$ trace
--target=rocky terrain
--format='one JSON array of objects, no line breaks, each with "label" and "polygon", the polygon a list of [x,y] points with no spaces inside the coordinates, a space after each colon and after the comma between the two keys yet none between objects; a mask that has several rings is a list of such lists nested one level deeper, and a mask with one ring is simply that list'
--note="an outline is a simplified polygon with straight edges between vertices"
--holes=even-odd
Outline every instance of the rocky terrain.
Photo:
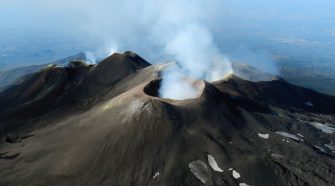
[{"label": "rocky terrain", "polygon": [[2,140],[0,144],[0,185],[167,185],[237,185],[241,186],[300,185],[335,185],[335,97],[293,85],[280,78],[273,78],[269,81],[252,82],[233,75],[216,82],[198,81],[202,86],[201,94],[196,99],[176,100],[160,98],[158,94],[161,80],[161,72],[166,65],[152,65],[133,52],[126,52],[122,54],[116,53],[96,65],[91,65],[78,61],[73,61],[67,66],[50,65],[27,77],[18,84],[10,87],[0,93],[0,129]]}]

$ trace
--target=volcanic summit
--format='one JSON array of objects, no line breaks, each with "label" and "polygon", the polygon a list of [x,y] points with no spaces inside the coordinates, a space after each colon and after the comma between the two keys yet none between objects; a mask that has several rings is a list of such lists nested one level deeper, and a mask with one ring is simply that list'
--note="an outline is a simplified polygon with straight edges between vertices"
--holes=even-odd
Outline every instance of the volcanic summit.
[{"label": "volcanic summit", "polygon": [[335,97],[319,93],[309,89],[293,85],[281,78],[273,78],[268,81],[251,82],[233,74],[226,78],[215,82],[195,81],[191,83],[199,90],[198,96],[190,99],[177,100],[162,98],[159,95],[164,65],[152,65],[134,52],[126,52],[122,54],[115,53],[96,65],[88,65],[81,61],[74,61],[67,66],[50,65],[25,77],[22,81],[7,88],[0,92],[0,133],[3,140],[0,144],[0,185],[164,185],[169,186],[192,185],[250,185],[254,186],[285,185],[335,185]]}]

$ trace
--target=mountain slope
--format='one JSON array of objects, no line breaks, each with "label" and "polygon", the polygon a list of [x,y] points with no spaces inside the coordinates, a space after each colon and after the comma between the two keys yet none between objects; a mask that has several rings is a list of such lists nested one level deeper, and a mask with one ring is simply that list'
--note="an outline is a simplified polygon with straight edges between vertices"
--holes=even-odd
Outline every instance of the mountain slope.
[{"label": "mountain slope", "polygon": [[252,82],[244,80],[236,76],[234,76],[228,80],[230,81],[225,81],[214,83],[221,91],[229,93],[238,97],[246,98],[249,100],[256,100],[266,105],[271,105],[275,107],[279,107],[284,109],[299,110],[304,111],[326,113],[335,114],[335,105],[333,104],[335,101],[335,97],[327,95],[321,94],[312,90],[296,86],[289,83],[282,79],[268,81]]},{"label": "mountain slope", "polygon": [[[68,68],[60,71],[65,74],[66,81],[56,75],[50,82],[71,88],[53,94],[57,104],[52,109],[62,108],[55,112],[51,110],[44,110],[42,119],[38,114],[24,124],[33,125],[37,122],[44,122],[43,126],[28,132],[18,130],[17,126],[21,126],[14,115],[22,113],[16,106],[23,104],[16,98],[25,94],[18,93],[25,89],[24,83],[0,99],[13,95],[15,101],[10,101],[13,115],[7,116],[6,125],[17,124],[9,130],[20,137],[5,135],[5,142],[0,145],[0,185],[177,185],[239,185],[243,183],[250,185],[335,185],[334,141],[335,123],[333,106],[334,97],[324,95],[302,88],[294,86],[282,80],[254,83],[233,76],[218,82],[200,82],[203,86],[203,91],[198,98],[179,101],[159,98],[157,93],[160,86],[160,75],[163,65],[150,65],[134,53],[115,54],[96,66],[86,66],[78,73],[69,73]],[[96,100],[81,108],[82,112],[69,112],[69,107],[77,108],[78,102],[72,100],[83,100],[86,96]],[[29,97],[22,96],[28,100],[23,102],[30,110],[39,109],[33,106]],[[83,79],[77,89],[70,76],[74,74],[75,81],[79,77]],[[47,95],[43,89],[36,89],[33,95]],[[54,113],[68,112],[65,118],[60,118]],[[213,160],[209,161],[210,154],[219,168],[214,169]],[[44,82],[42,87],[49,84]]]},{"label": "mountain slope", "polygon": [[[10,70],[0,71],[0,91],[1,91],[7,88],[13,84],[19,84],[24,78],[25,80],[25,76],[35,73],[48,66],[49,64],[43,64],[41,65],[34,65],[22,67],[15,68]],[[85,53],[78,53],[78,54],[59,60],[55,61],[51,63],[50,64],[53,64],[62,66],[66,66],[70,61],[75,60],[83,60],[87,59]]]},{"label": "mountain slope", "polygon": [[26,119],[34,120],[38,117],[53,117],[53,115],[62,115],[87,109],[103,99],[104,95],[112,88],[115,89],[108,94],[112,94],[114,91],[119,93],[127,90],[127,87],[119,88],[114,87],[123,86],[118,84],[123,78],[135,76],[137,70],[151,65],[135,54],[128,52],[122,54],[114,54],[100,63],[96,66],[83,64],[80,66],[61,67],[56,65],[50,65],[39,72],[30,76],[21,83],[10,88],[0,93],[0,122],[5,124],[0,125],[1,128],[15,127],[27,122]]}]

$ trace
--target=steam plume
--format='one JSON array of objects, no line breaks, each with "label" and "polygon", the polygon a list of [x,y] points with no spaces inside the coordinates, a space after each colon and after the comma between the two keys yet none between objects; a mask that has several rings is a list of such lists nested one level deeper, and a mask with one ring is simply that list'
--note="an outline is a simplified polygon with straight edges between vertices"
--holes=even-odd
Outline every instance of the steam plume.
[{"label": "steam plume", "polygon": [[[61,23],[62,28],[56,28],[58,24],[52,24],[48,26],[54,30],[61,30],[66,27],[66,33],[71,33],[80,40],[86,41],[91,45],[98,46],[109,45],[96,52],[97,59],[104,54],[109,55],[117,49],[122,51],[131,50],[148,54],[153,53],[157,54],[158,58],[152,57],[150,59],[159,59],[171,57],[164,60],[176,60],[180,67],[179,69],[172,69],[163,73],[162,90],[160,91],[163,96],[173,98],[177,97],[169,91],[173,85],[181,97],[193,97],[197,94],[190,84],[188,87],[184,77],[191,77],[194,79],[202,79],[210,81],[219,79],[232,72],[229,60],[221,53],[214,41],[213,35],[210,26],[219,16],[222,10],[223,4],[221,0],[206,1],[202,0],[172,0],[163,3],[155,0],[99,0],[95,1],[85,0],[75,0],[71,1],[63,0],[54,1],[30,0],[30,7],[39,7],[28,13],[42,19],[46,23]],[[41,16],[46,14],[50,14],[50,16]]]},{"label": "steam plume", "polygon": [[173,66],[163,72],[163,78],[161,87],[159,90],[159,96],[163,98],[167,98],[171,99],[180,100],[197,97],[200,94],[201,90],[194,86],[190,83],[187,76],[185,76],[177,66]]},{"label": "steam plume", "polygon": [[91,64],[96,64],[97,62],[96,57],[93,53],[89,52],[85,52],[84,55],[85,53],[85,58],[86,62],[90,63]]},{"label": "steam plume", "polygon": [[183,76],[189,76],[196,79],[201,79],[211,81],[215,81],[223,78],[228,74],[232,73],[232,69],[230,61],[222,54],[220,52],[213,41],[212,35],[206,27],[200,24],[190,22],[189,24],[182,28],[179,32],[175,33],[173,39],[167,43],[166,48],[167,53],[174,56],[178,62],[180,69],[171,70],[170,69],[164,73],[160,92],[160,96],[165,98],[180,99],[194,98],[198,94],[198,90],[190,85]]}]

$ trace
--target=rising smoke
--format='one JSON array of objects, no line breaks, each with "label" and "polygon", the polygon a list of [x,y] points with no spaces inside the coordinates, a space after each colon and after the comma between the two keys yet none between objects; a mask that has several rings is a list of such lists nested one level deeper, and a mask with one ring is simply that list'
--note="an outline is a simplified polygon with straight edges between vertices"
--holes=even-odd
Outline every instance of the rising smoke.
[{"label": "rising smoke", "polygon": [[201,91],[200,86],[199,88],[193,85],[191,81],[188,76],[185,75],[178,66],[171,66],[163,72],[163,79],[161,83],[161,86],[159,90],[159,96],[163,98],[173,99],[177,100],[181,100],[190,98],[194,98],[200,95]]},{"label": "rising smoke", "polygon": [[[219,50],[216,45],[212,34],[209,28],[203,22],[206,16],[207,10],[202,7],[206,7],[203,1],[195,1],[191,4],[186,1],[177,1],[179,2],[174,2],[167,7],[162,8],[163,13],[161,15],[156,21],[155,25],[158,25],[153,30],[155,35],[159,38],[160,44],[165,49],[164,51],[167,55],[171,55],[178,64],[178,68],[169,69],[163,73],[163,78],[160,91],[160,96],[164,98],[181,99],[194,98],[199,94],[199,90],[190,84],[186,77],[190,77],[194,79],[213,81],[221,79],[228,74],[232,72],[231,63]],[[159,35],[162,31],[163,28],[163,36]],[[159,33],[157,35],[157,29]]]},{"label": "rising smoke", "polygon": [[175,33],[173,38],[166,45],[166,52],[175,57],[180,68],[172,70],[170,69],[164,73],[160,92],[160,96],[164,98],[181,99],[193,98],[197,96],[199,91],[197,88],[191,86],[185,77],[191,77],[195,79],[214,81],[224,78],[228,74],[232,73],[232,69],[230,61],[222,54],[219,51],[214,42],[211,34],[205,26],[194,22],[190,22]]},{"label": "rising smoke", "polygon": [[[179,68],[175,67],[164,72],[160,93],[162,97],[178,99],[194,98],[197,94],[197,89],[186,81],[187,77],[194,79],[212,81],[221,79],[228,74],[232,73],[231,63],[228,59],[217,46],[215,35],[213,32],[213,25],[219,24],[222,13],[226,10],[224,1],[220,0],[214,0],[210,1],[202,0],[172,0],[165,2],[153,0],[74,0],[70,1],[66,0],[51,1],[37,0],[30,0],[29,3],[23,2],[22,9],[18,15],[31,15],[34,21],[25,23],[31,27],[63,31],[66,33],[70,33],[79,40],[85,41],[93,46],[92,52],[96,55],[96,59],[91,55],[88,56],[92,62],[103,58],[117,51],[131,50],[145,55],[150,54],[149,59],[158,59],[166,61],[173,60],[177,62]],[[19,5],[13,1],[5,0],[5,5],[8,4],[13,7]],[[161,62],[163,61],[150,61],[152,63]]]},{"label": "rising smoke", "polygon": [[97,62],[96,56],[92,53],[90,52],[84,52],[85,57],[85,61],[90,64],[96,64]]},{"label": "rising smoke", "polygon": [[[299,68],[322,67],[319,63],[323,63],[327,68],[321,68],[331,71],[334,67],[333,63],[334,55],[334,0],[319,1],[291,0],[274,1],[260,0],[249,1],[241,0],[170,0],[165,2],[154,0],[60,0],[55,1],[37,0],[1,0],[0,7],[0,71],[20,66],[35,64],[40,64],[52,61],[84,51],[90,51],[94,53],[98,61],[116,51],[131,50],[141,55],[152,63],[176,60],[181,67],[181,73],[200,79],[219,79],[223,73],[219,69],[226,69],[227,59],[219,52],[224,51],[233,62],[237,61],[249,64],[266,72],[278,74],[278,69],[274,64],[273,59],[280,62],[279,66],[284,66],[292,59],[299,60]],[[242,46],[250,47],[252,52],[235,50]],[[190,42],[179,47],[173,47],[184,42]],[[264,54],[260,53],[254,49],[265,50]],[[183,38],[188,33],[193,37]],[[210,47],[206,48],[206,37]],[[210,53],[214,50],[214,55],[204,53]],[[212,61],[225,61],[220,63]],[[195,46],[199,43],[204,45]]]},{"label": "rising smoke", "polygon": [[[93,34],[88,37],[99,38],[104,42],[111,43],[109,47],[104,47],[96,52],[101,57],[107,48],[109,49],[108,56],[118,48],[126,50],[142,51],[146,49],[158,48],[158,52],[164,56],[170,56],[171,59],[177,61],[179,67],[171,68],[163,73],[163,78],[160,93],[161,97],[176,99],[181,99],[192,98],[198,95],[198,89],[187,81],[187,76],[193,79],[213,81],[221,79],[228,74],[232,72],[230,61],[220,52],[214,41],[213,35],[207,23],[211,22],[211,19],[217,17],[212,15],[222,4],[219,0],[215,0],[210,2],[202,0],[196,0],[192,1],[184,0],[172,0],[166,3],[158,2],[154,0],[150,0],[142,1],[138,0],[126,1],[102,1],[90,7],[100,8],[101,12],[93,11],[93,17],[89,16],[84,28],[88,34]],[[91,16],[92,9],[86,12]],[[110,7],[114,11],[109,11]]]}]

